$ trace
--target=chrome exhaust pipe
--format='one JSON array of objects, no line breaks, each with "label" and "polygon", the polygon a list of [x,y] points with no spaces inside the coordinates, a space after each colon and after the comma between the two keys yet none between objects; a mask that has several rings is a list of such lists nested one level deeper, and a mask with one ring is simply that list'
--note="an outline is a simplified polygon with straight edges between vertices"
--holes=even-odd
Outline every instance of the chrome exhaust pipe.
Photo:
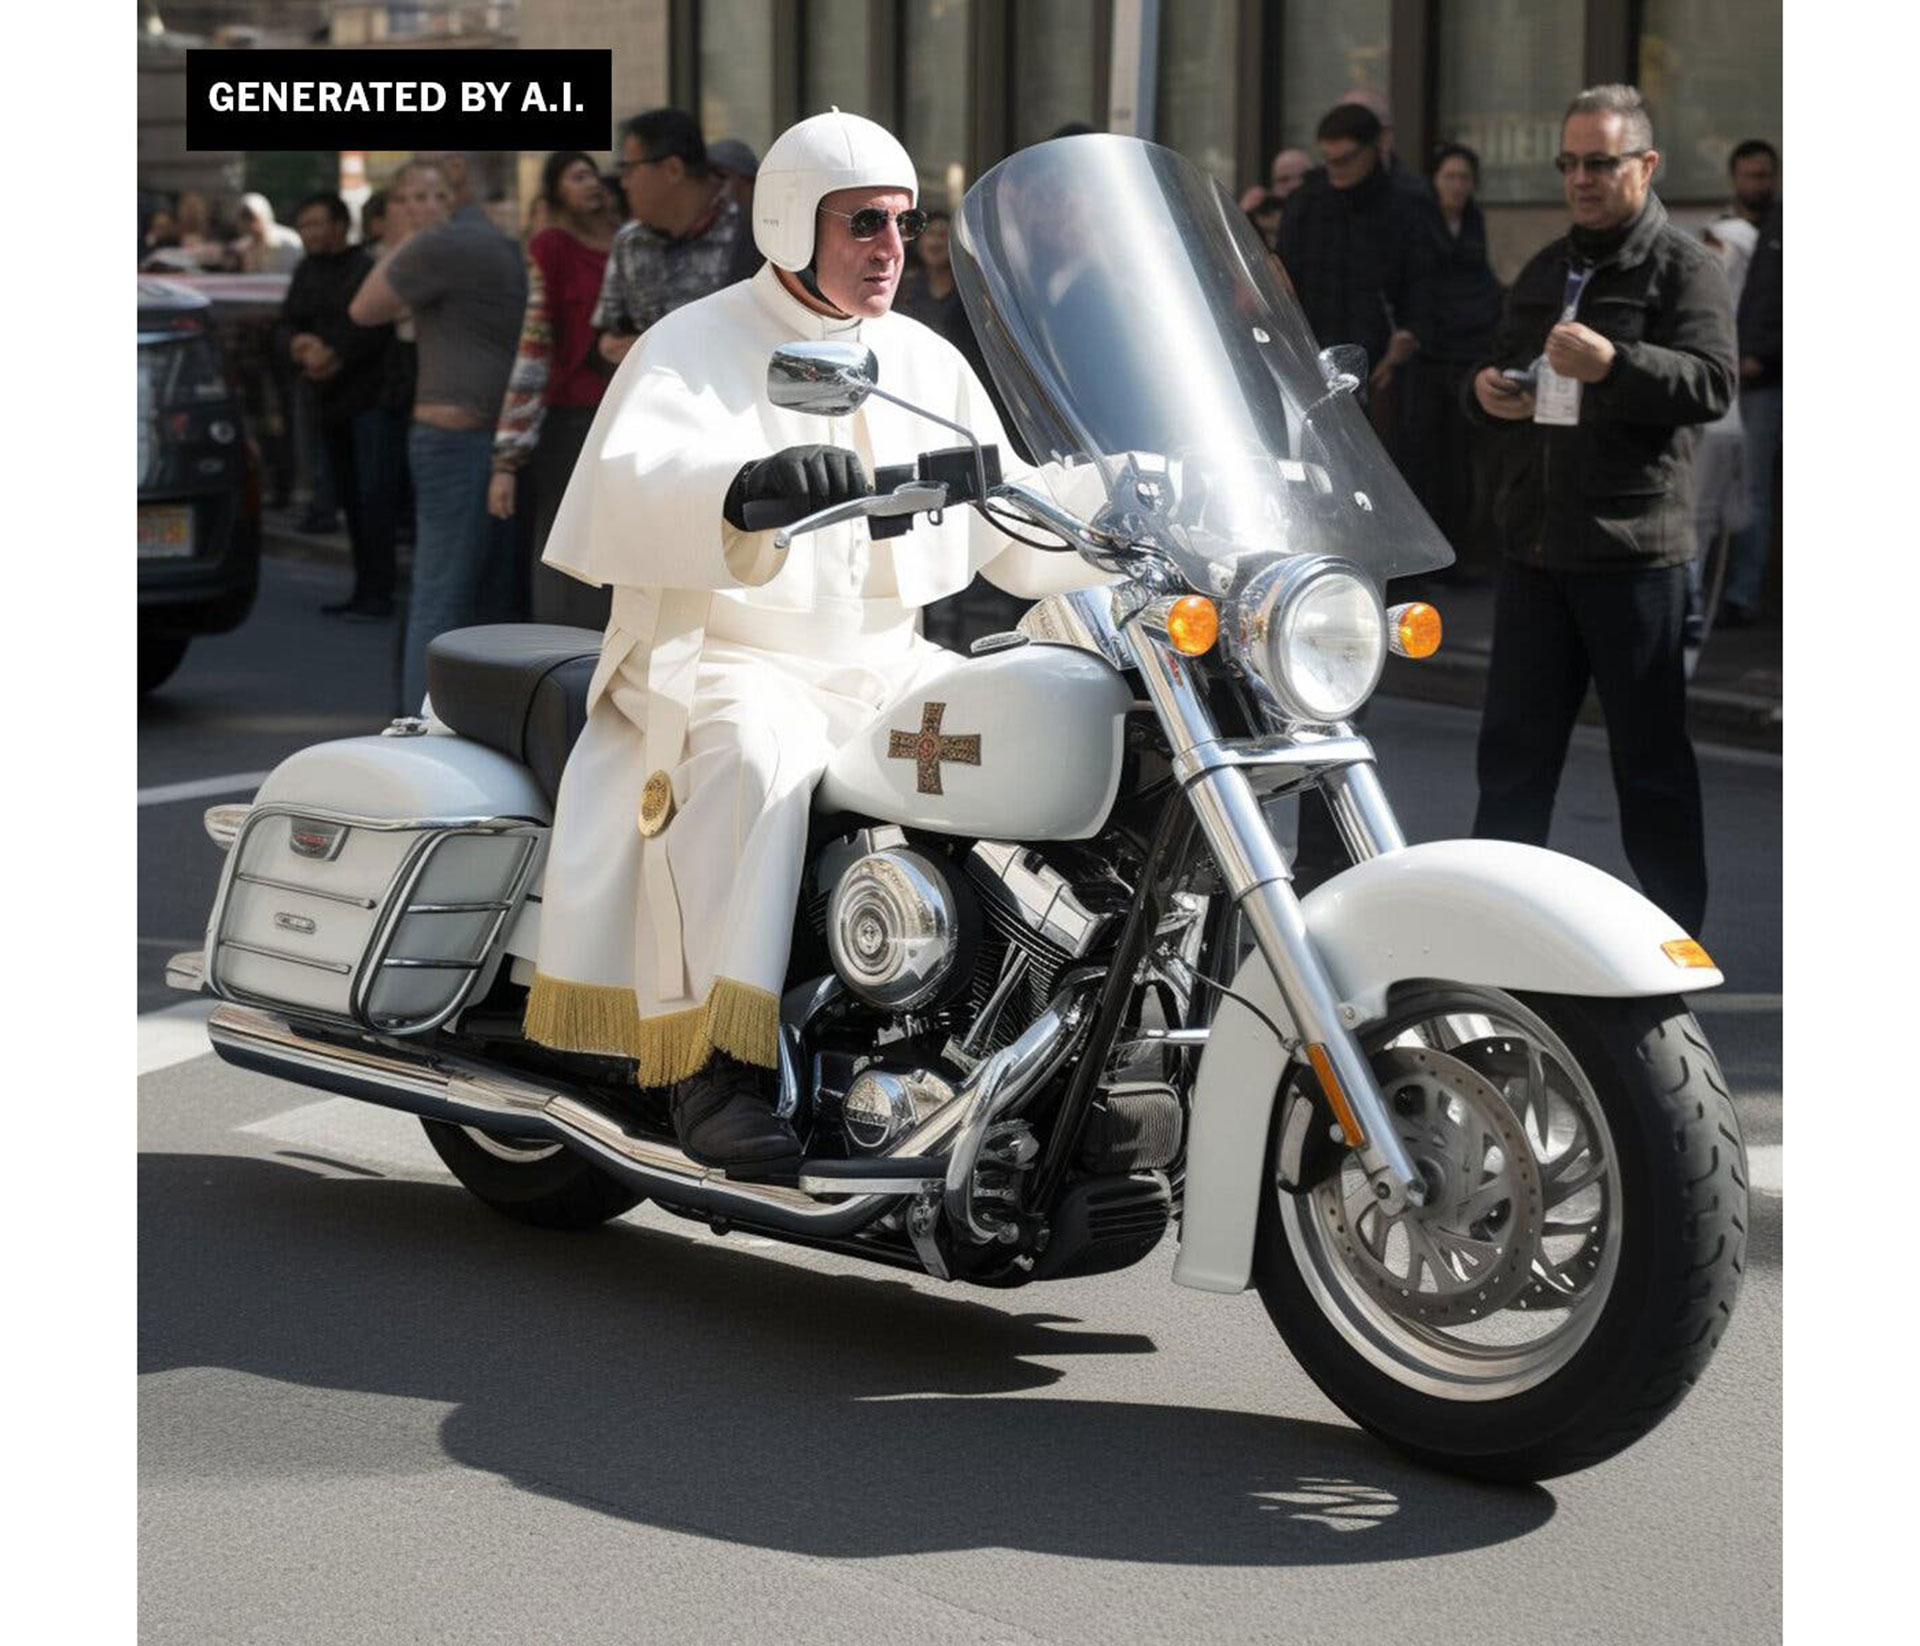
[{"label": "chrome exhaust pipe", "polygon": [[[808,1173],[816,1194],[773,1183],[741,1183],[650,1137],[634,1137],[618,1120],[575,1091],[459,1053],[299,1029],[252,1006],[218,1005],[206,1022],[214,1052],[237,1067],[435,1120],[569,1145],[648,1197],[733,1222],[816,1239],[838,1239],[859,1230],[907,1193],[946,1190],[951,1205],[956,1174],[972,1185],[973,1162],[987,1129],[1051,1073],[1081,1015],[1081,989],[1066,991],[1019,1039],[981,1064],[957,1094],[875,1160],[915,1161],[914,1183],[852,1178],[836,1190],[830,1177]],[[926,1156],[940,1153],[954,1131],[961,1132],[960,1147],[940,1171],[925,1176]],[[979,1238],[968,1215],[959,1230]]]},{"label": "chrome exhaust pipe", "polygon": [[[830,1239],[852,1234],[893,1204],[898,1194],[866,1193],[826,1204],[794,1187],[735,1182],[670,1145],[627,1133],[616,1119],[576,1093],[517,1072],[440,1050],[301,1033],[286,1022],[256,1009],[223,1003],[208,1017],[208,1036],[217,1055],[239,1067],[429,1118],[570,1145],[640,1192],[678,1207],[776,1232]],[[915,1154],[942,1141],[959,1119],[959,1104],[949,1104],[901,1141],[902,1153]]]},{"label": "chrome exhaust pipe", "polygon": [[991,1125],[1013,1114],[1021,1103],[1055,1072],[1074,1046],[1087,1008],[1104,976],[1098,968],[1082,968],[1069,974],[1046,1009],[1014,1041],[979,1065],[949,1108],[965,1108],[965,1118],[948,1161],[942,1196],[948,1225],[964,1237],[978,1243],[1010,1242],[1018,1237],[1013,1223],[982,1217],[974,1206],[974,1175],[980,1152]]},{"label": "chrome exhaust pipe", "polygon": [[[772,1184],[741,1183],[692,1160],[671,1144],[632,1135],[614,1117],[565,1086],[442,1049],[300,1031],[284,1020],[253,1008],[223,1002],[208,1018],[208,1036],[217,1055],[239,1067],[433,1119],[572,1146],[648,1197],[744,1225],[819,1239],[847,1237],[884,1212],[906,1192],[941,1193],[962,1238],[994,1240],[999,1230],[980,1226],[972,1211],[970,1178],[989,1125],[1013,1111],[1059,1064],[1080,1024],[1095,972],[1076,973],[1047,1010],[1013,1043],[982,1062],[953,1097],[868,1167],[889,1159],[914,1163],[913,1182],[848,1177],[842,1187],[818,1172],[805,1175],[814,1192]],[[948,1160],[929,1173],[927,1156],[939,1154],[955,1132],[961,1135]],[[847,1198],[822,1202],[816,1194],[844,1194]]]}]

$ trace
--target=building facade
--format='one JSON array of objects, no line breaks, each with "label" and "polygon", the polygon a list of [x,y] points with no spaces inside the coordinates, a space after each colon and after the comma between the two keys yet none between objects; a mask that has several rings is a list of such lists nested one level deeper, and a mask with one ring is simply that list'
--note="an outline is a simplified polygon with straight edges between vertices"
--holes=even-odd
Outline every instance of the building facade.
[{"label": "building facade", "polygon": [[[969,183],[1001,158],[1073,121],[1147,136],[1189,155],[1235,192],[1265,178],[1269,157],[1284,145],[1309,149],[1319,117],[1353,87],[1369,88],[1390,101],[1399,156],[1417,167],[1439,141],[1462,140],[1478,150],[1495,265],[1505,277],[1565,220],[1553,166],[1563,106],[1581,85],[1630,80],[1647,93],[1664,162],[1655,186],[1683,224],[1703,221],[1727,200],[1726,154],[1747,136],[1781,142],[1783,0],[351,0],[293,6],[231,0],[164,8],[168,31],[190,23],[207,45],[252,31],[259,43],[364,46],[606,47],[612,50],[616,118],[668,102],[696,111],[709,137],[739,136],[759,151],[791,121],[833,105],[872,116],[899,133],[920,166],[927,201],[954,206]],[[177,120],[157,43],[142,56],[142,171],[201,171],[182,155],[162,156]],[[530,199],[542,155],[523,155],[490,171],[496,187],[518,195],[503,217]],[[142,31],[156,29],[156,0],[142,0]],[[370,174],[391,157],[367,156]]]},{"label": "building facade", "polygon": [[[1647,93],[1664,159],[1656,187],[1681,220],[1704,218],[1727,200],[1726,156],[1737,141],[1756,136],[1781,143],[1783,0],[669,0],[656,47],[669,100],[697,111],[709,136],[740,136],[758,149],[791,120],[833,104],[870,115],[898,131],[921,167],[923,191],[949,205],[996,160],[1071,121],[1138,133],[1186,153],[1236,191],[1265,177],[1268,159],[1283,145],[1308,148],[1319,117],[1354,86],[1381,92],[1393,107],[1397,152],[1416,168],[1440,141],[1464,141],[1479,151],[1495,259],[1506,275],[1565,218],[1552,161],[1565,102],[1583,85],[1626,79]],[[571,44],[593,43],[585,15],[605,8],[591,0],[522,0],[523,27],[561,28]]]}]

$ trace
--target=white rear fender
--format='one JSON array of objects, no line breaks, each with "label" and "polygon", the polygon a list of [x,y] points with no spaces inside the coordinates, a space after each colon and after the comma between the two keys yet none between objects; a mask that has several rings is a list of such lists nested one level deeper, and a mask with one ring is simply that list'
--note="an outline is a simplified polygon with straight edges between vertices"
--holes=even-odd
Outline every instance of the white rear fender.
[{"label": "white rear fender", "polygon": [[[1412,846],[1362,863],[1327,882],[1302,901],[1308,930],[1356,1029],[1383,1015],[1393,986],[1419,979],[1591,997],[1660,997],[1712,987],[1724,981],[1717,969],[1677,965],[1661,945],[1688,937],[1676,922],[1635,891],[1591,866],[1539,848],[1498,841],[1456,840]],[[1265,1192],[1269,1124],[1285,1057],[1272,1031],[1248,1005],[1223,997],[1195,1082],[1177,1283],[1231,1293],[1248,1285],[1261,1195]],[[1256,950],[1234,978],[1233,990],[1289,1034],[1294,1033],[1270,969]]]}]

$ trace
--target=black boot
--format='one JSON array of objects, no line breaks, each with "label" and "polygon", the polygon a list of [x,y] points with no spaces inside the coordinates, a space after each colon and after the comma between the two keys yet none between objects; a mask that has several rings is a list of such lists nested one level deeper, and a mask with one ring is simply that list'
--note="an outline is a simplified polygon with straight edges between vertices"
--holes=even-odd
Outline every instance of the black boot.
[{"label": "black boot", "polygon": [[794,1177],[802,1152],[791,1126],[773,1112],[778,1086],[778,1074],[716,1052],[702,1070],[672,1087],[670,1109],[675,1132],[683,1151],[697,1163],[724,1169],[732,1178],[765,1180]]}]

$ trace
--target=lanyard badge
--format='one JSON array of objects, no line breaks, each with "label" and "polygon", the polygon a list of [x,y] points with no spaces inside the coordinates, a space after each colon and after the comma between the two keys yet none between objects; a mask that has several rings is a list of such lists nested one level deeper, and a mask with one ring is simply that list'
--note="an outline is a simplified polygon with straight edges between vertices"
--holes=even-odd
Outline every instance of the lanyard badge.
[{"label": "lanyard badge", "polygon": [[[1534,419],[1537,424],[1556,426],[1574,426],[1579,420],[1581,382],[1554,370],[1542,359],[1538,375]],[[1594,272],[1594,263],[1589,262],[1576,265],[1570,264],[1567,272],[1560,323],[1572,322],[1576,317],[1579,302]]]}]

